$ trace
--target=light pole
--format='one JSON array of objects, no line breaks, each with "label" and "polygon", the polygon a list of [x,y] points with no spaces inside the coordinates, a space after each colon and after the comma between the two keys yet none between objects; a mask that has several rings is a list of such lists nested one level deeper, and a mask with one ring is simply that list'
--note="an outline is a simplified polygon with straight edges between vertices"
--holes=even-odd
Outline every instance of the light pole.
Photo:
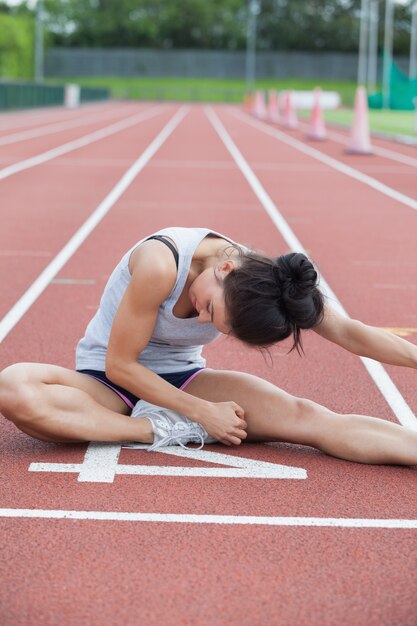
[{"label": "light pole", "polygon": [[44,40],[43,27],[43,18],[44,0],[38,0],[36,7],[35,33],[34,44],[34,64],[35,68],[34,74],[36,82],[42,82],[44,78],[44,45],[43,38]]},{"label": "light pole", "polygon": [[411,11],[412,11],[411,32],[410,52],[409,75],[410,80],[413,80],[417,78],[417,2],[414,2]]},{"label": "light pole", "polygon": [[393,28],[394,6],[393,0],[386,0],[385,15],[385,23],[383,65],[383,84],[382,88],[383,102],[383,108],[387,109],[390,105],[390,79],[393,51]]},{"label": "light pole", "polygon": [[361,0],[360,24],[359,47],[358,70],[357,82],[359,86],[364,86],[366,82],[366,76],[367,70],[366,66],[367,62],[367,46],[368,36],[369,14],[369,0]]},{"label": "light pole", "polygon": [[370,8],[369,35],[368,67],[368,88],[370,93],[374,93],[376,89],[378,62],[378,37],[379,15],[379,4],[378,0],[371,0]]},{"label": "light pole", "polygon": [[256,71],[256,28],[257,16],[260,12],[260,0],[248,0],[247,38],[246,55],[246,69],[245,73],[246,77],[246,92],[251,94],[254,88]]}]

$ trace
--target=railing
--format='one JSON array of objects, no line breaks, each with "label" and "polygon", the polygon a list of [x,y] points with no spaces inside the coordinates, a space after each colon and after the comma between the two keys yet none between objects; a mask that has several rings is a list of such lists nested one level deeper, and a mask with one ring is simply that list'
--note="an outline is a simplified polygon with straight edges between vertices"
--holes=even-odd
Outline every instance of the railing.
[{"label": "railing", "polygon": [[[65,102],[65,85],[50,85],[27,82],[18,82],[0,81],[0,111],[5,111],[17,109],[33,108],[53,106],[62,106]],[[81,88],[80,97],[80,102],[87,102],[105,100],[109,98],[110,94],[109,90],[101,88]]]},{"label": "railing", "polygon": [[64,103],[64,86],[46,86],[34,83],[24,82],[0,82],[0,110],[7,110],[59,105]]}]

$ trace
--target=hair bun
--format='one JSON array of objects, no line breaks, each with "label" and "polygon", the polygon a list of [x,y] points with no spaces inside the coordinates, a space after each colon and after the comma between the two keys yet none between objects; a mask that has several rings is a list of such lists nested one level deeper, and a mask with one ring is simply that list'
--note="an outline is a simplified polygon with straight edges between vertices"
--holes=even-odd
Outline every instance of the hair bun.
[{"label": "hair bun", "polygon": [[288,290],[295,297],[301,297],[307,294],[316,286],[318,275],[311,261],[303,253],[290,253],[277,258],[275,267],[278,269],[279,280],[283,288]]},{"label": "hair bun", "polygon": [[313,265],[305,255],[300,253],[292,253],[275,258],[268,257],[253,251],[248,251],[241,256],[237,268],[226,275],[223,282],[225,305],[232,335],[248,344],[265,347],[293,336],[292,348],[302,352],[301,330],[315,327],[322,321],[324,303],[323,296],[317,286],[317,273]]},{"label": "hair bun", "polygon": [[277,258],[274,267],[274,273],[280,286],[280,300],[288,314],[290,321],[301,328],[306,328],[311,326],[311,321],[316,314],[316,309],[315,302],[317,290],[317,283],[318,275],[311,261],[303,253],[290,253]]}]

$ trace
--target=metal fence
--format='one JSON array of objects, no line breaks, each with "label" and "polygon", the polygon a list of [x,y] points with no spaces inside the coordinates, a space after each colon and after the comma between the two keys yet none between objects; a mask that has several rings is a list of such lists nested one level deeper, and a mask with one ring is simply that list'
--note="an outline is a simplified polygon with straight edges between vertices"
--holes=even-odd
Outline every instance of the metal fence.
[{"label": "metal fence", "polygon": [[[124,49],[64,48],[52,48],[47,51],[45,62],[46,75],[53,77],[88,76],[155,77],[174,77],[242,79],[245,75],[245,51],[179,50]],[[349,80],[356,81],[358,58],[356,54],[333,52],[311,52],[282,51],[278,52],[258,52],[256,60],[256,75],[257,79],[272,78],[295,78],[333,80]],[[395,61],[403,70],[407,70],[407,59],[400,58]]]},{"label": "metal fence", "polygon": [[[62,106],[65,102],[65,87],[62,85],[51,85],[39,84],[32,82],[0,81],[0,111],[5,111],[19,109],[53,106]],[[80,103],[104,100],[108,99],[110,95],[109,90],[100,88],[88,88],[82,87],[80,91]]]},{"label": "metal fence", "polygon": [[[185,50],[113,49],[67,48],[52,48],[47,51],[45,62],[46,75],[52,77],[89,76],[156,77],[173,77],[242,79],[245,75],[245,53],[241,51]],[[295,78],[341,80],[356,80],[357,70],[357,55],[333,52],[305,52],[284,51],[280,52],[261,52],[257,53],[256,72],[257,78]]]}]

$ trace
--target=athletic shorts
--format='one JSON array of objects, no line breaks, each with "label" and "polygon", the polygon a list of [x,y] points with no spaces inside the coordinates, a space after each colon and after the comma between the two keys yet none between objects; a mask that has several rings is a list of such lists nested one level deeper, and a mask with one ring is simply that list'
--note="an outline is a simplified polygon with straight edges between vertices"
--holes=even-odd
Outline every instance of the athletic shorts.
[{"label": "athletic shorts", "polygon": [[[101,382],[117,394],[126,404],[132,410],[140,398],[109,380],[104,372],[94,370],[85,369],[76,371],[87,375]],[[205,370],[207,368],[196,368],[183,372],[177,372],[162,374],[157,374],[162,378],[177,388],[184,389],[200,372]]]}]

